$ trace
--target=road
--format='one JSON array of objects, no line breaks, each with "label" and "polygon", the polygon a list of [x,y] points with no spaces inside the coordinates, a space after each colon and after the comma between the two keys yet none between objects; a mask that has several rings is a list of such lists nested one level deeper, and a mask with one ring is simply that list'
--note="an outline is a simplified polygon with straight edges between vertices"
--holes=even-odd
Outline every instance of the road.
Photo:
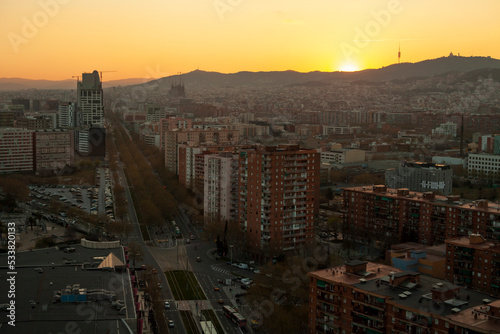
[{"label": "road", "polygon": [[132,225],[132,230],[124,242],[126,244],[133,241],[143,247],[143,257],[135,263],[136,268],[140,268],[143,264],[155,268],[158,273],[158,278],[162,286],[161,293],[161,297],[163,301],[170,301],[171,308],[168,310],[163,310],[164,315],[163,319],[157,318],[157,322],[162,321],[166,321],[170,319],[174,321],[175,327],[169,329],[169,333],[183,333],[185,332],[180,315],[174,302],[173,303],[174,298],[166,280],[165,275],[161,274],[163,272],[163,268],[159,264],[144,241],[140,230],[139,223],[128,184],[127,185],[125,174],[123,169],[123,165],[120,161],[118,164],[118,171],[119,181],[125,190],[125,198],[128,204],[128,212],[126,217],[124,217],[124,221],[130,221]]}]

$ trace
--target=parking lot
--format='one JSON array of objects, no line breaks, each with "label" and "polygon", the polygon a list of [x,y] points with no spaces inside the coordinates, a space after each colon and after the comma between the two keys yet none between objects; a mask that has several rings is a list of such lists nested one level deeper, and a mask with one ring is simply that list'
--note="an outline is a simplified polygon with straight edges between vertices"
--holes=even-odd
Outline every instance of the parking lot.
[{"label": "parking lot", "polygon": [[115,218],[114,215],[112,186],[108,169],[100,168],[98,171],[98,177],[96,181],[99,187],[89,186],[70,186],[66,185],[48,186],[29,185],[30,195],[30,201],[25,204],[32,210],[38,210],[42,212],[46,212],[52,201],[57,201],[65,205],[67,209],[59,212],[59,216],[64,220],[66,217],[66,212],[70,207],[79,208],[85,212],[93,215],[104,214],[113,222]]}]

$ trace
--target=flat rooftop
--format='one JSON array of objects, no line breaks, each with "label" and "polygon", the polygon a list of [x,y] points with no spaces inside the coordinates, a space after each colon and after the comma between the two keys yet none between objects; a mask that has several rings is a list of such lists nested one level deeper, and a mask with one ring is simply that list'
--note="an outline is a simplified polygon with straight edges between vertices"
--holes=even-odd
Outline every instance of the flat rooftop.
[{"label": "flat rooftop", "polygon": [[[359,186],[342,188],[342,190],[355,191],[370,194],[379,195],[383,197],[398,199],[404,198],[408,198],[418,202],[444,205],[452,207],[457,207],[470,210],[471,209],[491,213],[500,214],[500,204],[484,200],[479,200],[473,201],[460,198],[457,200],[449,200],[449,197],[441,195],[434,194],[434,198],[425,200],[423,192],[408,191],[408,195],[398,195],[397,191],[403,189],[386,188],[386,191],[374,191],[374,187],[382,187],[379,185],[375,185],[373,186]],[[488,204],[484,208],[477,205],[479,201]]]},{"label": "flat rooftop", "polygon": [[[130,280],[126,271],[120,272],[109,269],[96,269],[102,260],[92,258],[103,258],[112,253],[125,264],[122,248],[106,249],[90,249],[74,244],[75,252],[69,254],[55,248],[50,248],[16,253],[15,283],[16,327],[7,326],[8,317],[1,316],[0,325],[2,334],[17,333],[67,333],[69,326],[74,333],[79,329],[81,333],[129,333],[128,327],[136,332],[135,315]],[[114,307],[107,297],[99,301],[71,302],[54,302],[54,296],[57,291],[61,291],[75,284],[79,284],[80,289],[108,291],[108,295],[115,295],[117,300],[122,300],[126,310],[120,314],[120,310]],[[6,277],[11,276],[6,266],[7,262],[7,254],[0,254],[0,291],[10,291]],[[0,298],[0,304],[5,304],[11,302],[6,293],[1,293]]]},{"label": "flat rooftop", "polygon": [[384,276],[394,273],[401,272],[402,270],[386,265],[369,262],[367,262],[366,272],[371,273],[373,275],[366,276],[356,275],[352,275],[346,274],[346,267],[342,266],[333,268],[329,268],[317,271],[309,274],[318,279],[328,281],[332,281],[340,282],[345,284],[354,285],[360,283],[360,279],[364,279],[368,281],[379,279]]},{"label": "flat rooftop", "polygon": [[[372,280],[362,283],[362,282],[355,284],[356,288],[388,297],[395,303],[403,306],[406,308],[411,308],[419,310],[428,310],[429,313],[438,313],[443,316],[447,316],[453,314],[452,309],[457,308],[463,311],[476,306],[483,305],[483,299],[492,298],[489,295],[467,289],[461,288],[459,298],[453,298],[437,304],[433,302],[430,291],[434,288],[441,291],[448,288],[457,288],[457,286],[439,279],[420,274],[419,284],[412,288],[407,288],[399,286],[394,286],[387,283],[388,278],[382,278],[378,286],[376,280]],[[406,297],[401,298],[401,295],[406,292]],[[437,283],[443,284],[438,288]]]}]

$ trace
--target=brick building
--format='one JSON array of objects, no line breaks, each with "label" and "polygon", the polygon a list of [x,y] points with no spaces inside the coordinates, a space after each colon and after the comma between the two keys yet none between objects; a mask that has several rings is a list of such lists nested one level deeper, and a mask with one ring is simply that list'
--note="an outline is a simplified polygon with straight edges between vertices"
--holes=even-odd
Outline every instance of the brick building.
[{"label": "brick building", "polygon": [[406,189],[392,189],[379,185],[375,186],[346,188],[343,192],[344,208],[344,222],[343,230],[344,240],[354,243],[360,243],[384,251],[389,248],[391,244],[412,241],[427,245],[443,244],[445,239],[465,236],[471,233],[479,233],[487,239],[500,240],[500,227],[497,222],[500,221],[499,205],[485,200],[478,200],[471,202],[466,202],[457,196],[438,196],[431,192],[413,192]]},{"label": "brick building", "polygon": [[344,266],[317,271],[309,273],[309,316],[308,321],[309,333],[348,334],[346,333],[435,334],[498,333],[498,321],[500,302],[492,299],[489,295],[459,287],[441,280],[421,275],[415,272],[400,270],[386,265],[354,260],[346,262]]},{"label": "brick building", "polygon": [[239,221],[246,232],[247,241],[247,247],[254,257],[270,258],[283,252],[301,248],[314,239],[314,217],[319,207],[320,157],[316,150],[308,149],[302,149],[297,145],[259,147],[252,149],[248,149],[240,151],[239,168]]},{"label": "brick building", "polygon": [[500,243],[491,241],[486,241],[480,234],[472,234],[469,236],[446,240],[447,253],[446,262],[446,279],[457,284],[464,284],[469,288],[491,294],[500,298]]},{"label": "brick building", "polygon": [[165,166],[173,173],[178,174],[178,144],[186,144],[194,146],[211,144],[216,145],[224,145],[237,144],[239,140],[239,133],[237,130],[219,129],[211,129],[207,130],[201,129],[173,129],[165,132]]}]

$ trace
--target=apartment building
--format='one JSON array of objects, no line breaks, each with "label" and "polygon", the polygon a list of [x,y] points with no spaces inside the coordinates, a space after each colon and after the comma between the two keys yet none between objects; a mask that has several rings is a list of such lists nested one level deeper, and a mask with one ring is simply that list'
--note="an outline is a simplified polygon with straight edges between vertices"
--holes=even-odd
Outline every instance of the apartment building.
[{"label": "apartment building", "polygon": [[475,333],[498,333],[498,325],[500,301],[488,295],[451,284],[442,280],[421,275],[411,271],[403,271],[386,265],[356,260],[350,260],[340,267],[326,269],[308,273],[309,279],[309,310],[308,325],[310,334],[326,333],[331,334],[361,333],[414,334],[437,334],[454,333],[458,334]]},{"label": "apartment building", "polygon": [[34,169],[34,145],[35,147],[34,131],[20,128],[0,128],[0,173],[7,173],[33,171]]},{"label": "apartment building", "polygon": [[236,221],[238,217],[238,162],[239,158],[238,154],[228,152],[226,153],[204,155],[204,210],[205,222],[218,221]]},{"label": "apartment building", "polygon": [[218,145],[226,145],[237,144],[239,140],[239,132],[236,130],[230,130],[222,128],[218,129],[178,129],[170,130],[165,132],[165,166],[173,173],[178,174],[178,144],[188,144],[194,146],[207,144]]},{"label": "apartment building", "polygon": [[247,246],[251,254],[256,257],[270,258],[286,251],[297,250],[313,239],[314,217],[319,207],[320,157],[316,150],[310,149],[302,149],[297,145],[284,145],[282,146],[259,146],[253,149],[245,149],[240,151],[239,166],[239,202],[238,219],[245,231]]},{"label": "apartment building", "polygon": [[39,171],[43,169],[48,170],[56,170],[64,168],[67,165],[74,165],[74,136],[73,131],[49,130],[40,130],[35,133],[35,170]]},{"label": "apartment building", "polygon": [[180,117],[176,117],[172,117],[164,118],[160,119],[160,130],[159,128],[160,136],[160,140],[161,148],[164,149],[165,147],[165,132],[168,131],[176,129],[191,129],[192,127],[192,120],[190,119]]},{"label": "apartment building", "polygon": [[195,169],[195,159],[196,155],[202,153],[202,148],[197,146],[193,146],[186,144],[178,144],[178,175],[179,183],[191,189],[195,186],[195,176],[196,178]]},{"label": "apartment building", "polygon": [[344,223],[343,230],[344,240],[354,243],[360,243],[384,251],[389,248],[391,244],[412,241],[427,245],[435,245],[444,243],[445,239],[467,236],[472,233],[479,233],[487,239],[496,240],[500,239],[500,230],[497,226],[500,219],[499,205],[486,200],[466,201],[461,199],[457,196],[442,196],[429,192],[413,192],[407,189],[392,189],[382,185],[376,186],[345,188],[343,192],[344,214]]},{"label": "apartment building", "polygon": [[[472,289],[490,294],[500,298],[500,243],[496,241],[488,241],[478,234],[472,234],[468,236],[446,240],[446,279],[457,284],[463,284]],[[500,220],[496,224],[496,228],[500,230]]]}]

